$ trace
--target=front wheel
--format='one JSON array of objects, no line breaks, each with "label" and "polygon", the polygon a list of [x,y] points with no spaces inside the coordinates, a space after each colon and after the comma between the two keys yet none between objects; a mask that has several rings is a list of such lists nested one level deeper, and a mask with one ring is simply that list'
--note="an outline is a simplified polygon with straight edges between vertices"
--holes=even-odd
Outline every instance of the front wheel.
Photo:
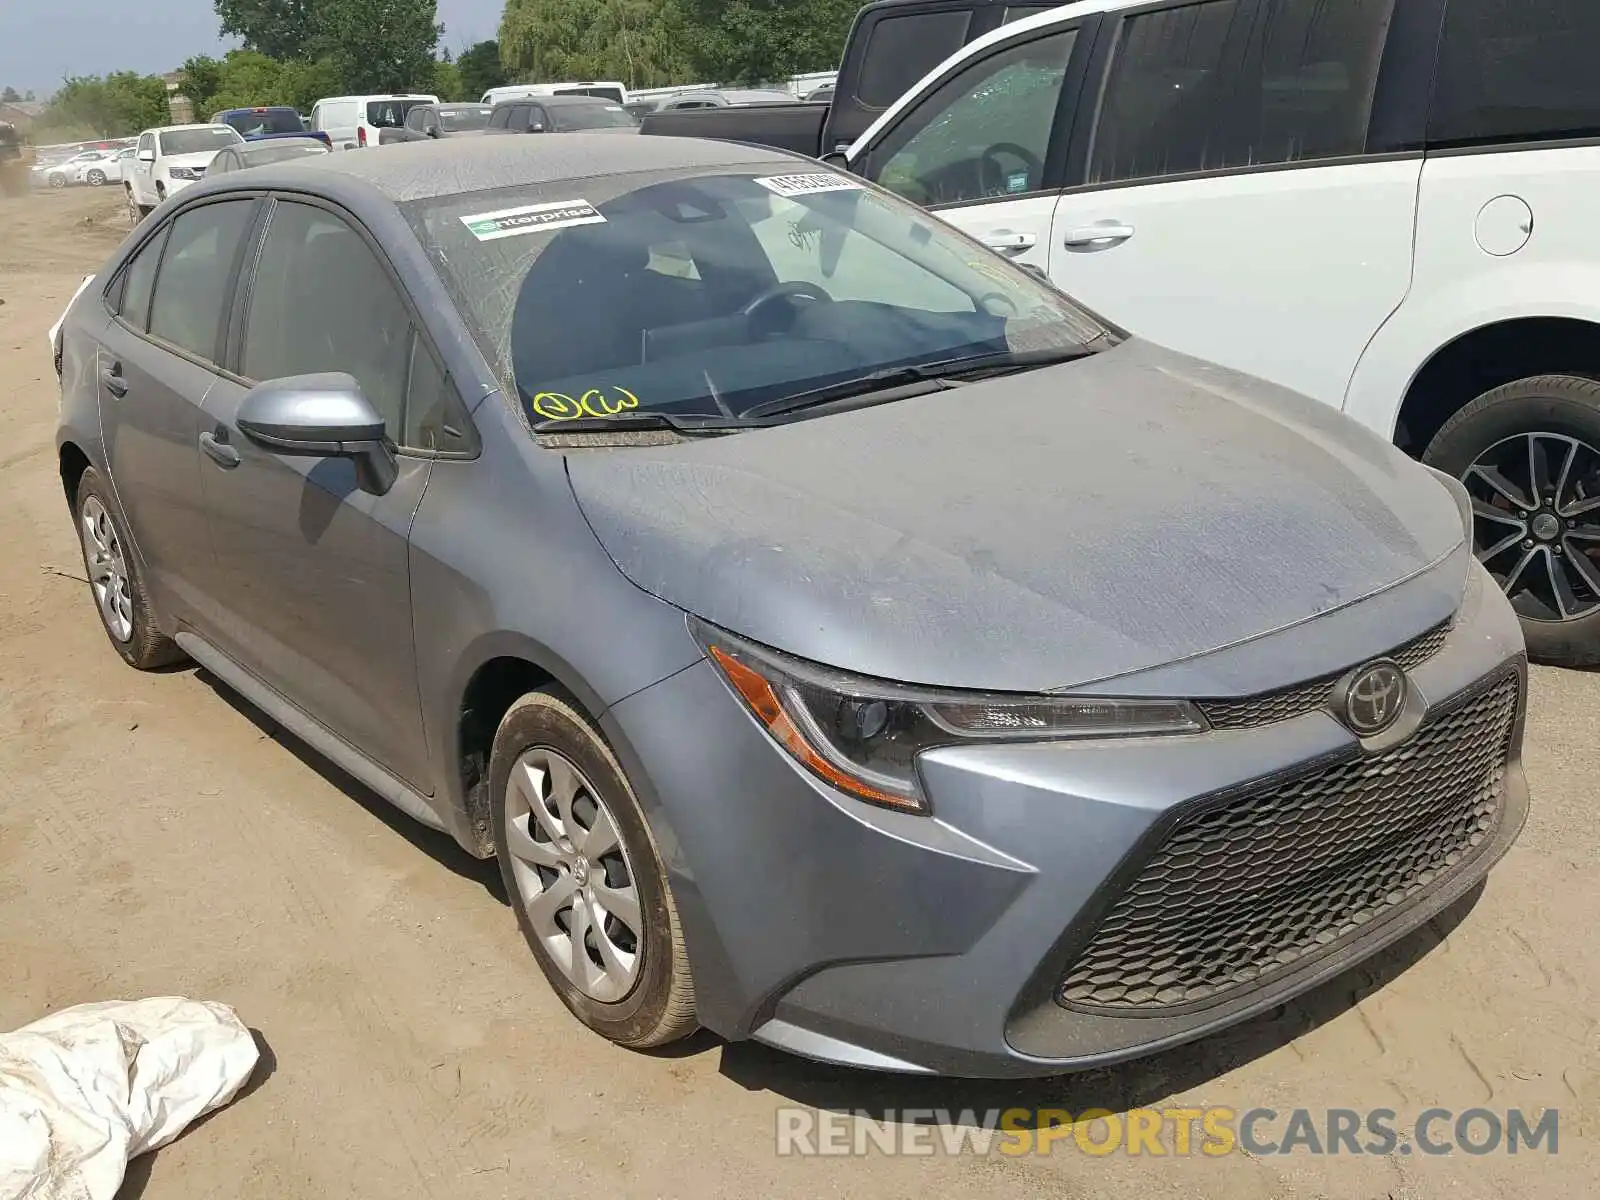
[{"label": "front wheel", "polygon": [[106,182],[106,176],[103,171],[96,169],[87,173],[86,178],[86,183],[91,187],[102,187]]},{"label": "front wheel", "polygon": [[1472,495],[1475,514],[1474,551],[1509,597],[1521,620],[1531,659],[1551,665],[1577,667],[1600,665],[1600,382],[1572,376],[1552,375],[1519,380],[1484,394],[1454,415],[1428,446],[1423,461],[1460,479]]},{"label": "front wheel", "polygon": [[549,983],[576,1018],[610,1040],[637,1050],[660,1046],[687,1036],[697,1028],[693,987],[681,929],[660,857],[641,809],[613,753],[596,728],[564,694],[551,690],[530,693],[516,702],[504,717],[494,740],[490,764],[492,819],[499,866],[522,932]]}]

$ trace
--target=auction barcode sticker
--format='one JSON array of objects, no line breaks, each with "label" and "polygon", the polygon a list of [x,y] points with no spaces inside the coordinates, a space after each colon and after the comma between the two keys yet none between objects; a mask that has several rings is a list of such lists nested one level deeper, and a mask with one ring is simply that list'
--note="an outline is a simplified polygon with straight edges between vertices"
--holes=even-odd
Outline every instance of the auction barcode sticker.
[{"label": "auction barcode sticker", "polygon": [[776,194],[786,197],[837,191],[862,190],[861,184],[846,177],[832,172],[815,173],[756,178],[754,182]]},{"label": "auction barcode sticker", "polygon": [[526,206],[473,215],[464,215],[460,219],[479,241],[495,240],[500,238],[561,228],[607,222],[606,218],[591,204],[583,200]]}]

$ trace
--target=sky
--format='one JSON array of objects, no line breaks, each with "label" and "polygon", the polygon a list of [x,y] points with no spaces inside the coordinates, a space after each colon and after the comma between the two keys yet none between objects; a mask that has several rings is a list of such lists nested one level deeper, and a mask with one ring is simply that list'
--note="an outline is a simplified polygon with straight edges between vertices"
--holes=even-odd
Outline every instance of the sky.
[{"label": "sky", "polygon": [[[195,54],[219,55],[230,47],[218,35],[218,21],[210,0],[0,0],[0,88],[11,86],[23,93],[33,89],[42,100],[67,75],[96,75],[124,69],[162,75]],[[467,44],[495,36],[504,0],[438,0],[439,18],[447,26],[442,44],[456,53]]]}]

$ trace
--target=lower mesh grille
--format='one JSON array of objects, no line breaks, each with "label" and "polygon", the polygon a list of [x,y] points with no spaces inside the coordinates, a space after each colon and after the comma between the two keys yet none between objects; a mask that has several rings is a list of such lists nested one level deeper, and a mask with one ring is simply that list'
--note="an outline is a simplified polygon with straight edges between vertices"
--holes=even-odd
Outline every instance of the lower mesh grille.
[{"label": "lower mesh grille", "polygon": [[[1222,729],[1251,728],[1294,718],[1316,710],[1327,704],[1335,684],[1344,672],[1339,672],[1285,689],[1239,700],[1221,700],[1199,701],[1198,706],[1212,727]],[[1450,627],[1448,621],[1387,655],[1409,673],[1436,654],[1448,638]]]},{"label": "lower mesh grille", "polygon": [[1398,747],[1234,797],[1180,821],[1108,912],[1060,985],[1057,999],[1068,1006],[1130,1013],[1218,1002],[1233,992],[1260,984],[1407,902],[1466,862],[1491,837],[1501,817],[1504,776],[1519,699],[1520,676],[1514,669],[1468,696]]}]

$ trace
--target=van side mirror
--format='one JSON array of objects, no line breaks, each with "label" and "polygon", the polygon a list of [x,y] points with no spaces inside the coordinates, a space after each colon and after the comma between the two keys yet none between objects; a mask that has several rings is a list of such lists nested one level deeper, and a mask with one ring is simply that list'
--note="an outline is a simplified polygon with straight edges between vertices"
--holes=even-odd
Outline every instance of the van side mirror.
[{"label": "van side mirror", "polygon": [[271,452],[288,456],[349,458],[354,464],[359,488],[374,495],[385,495],[393,486],[399,473],[395,453],[387,438],[385,422],[368,401],[355,378],[345,373],[332,372],[288,377],[265,381],[250,389],[241,402],[234,421],[241,433]]}]

